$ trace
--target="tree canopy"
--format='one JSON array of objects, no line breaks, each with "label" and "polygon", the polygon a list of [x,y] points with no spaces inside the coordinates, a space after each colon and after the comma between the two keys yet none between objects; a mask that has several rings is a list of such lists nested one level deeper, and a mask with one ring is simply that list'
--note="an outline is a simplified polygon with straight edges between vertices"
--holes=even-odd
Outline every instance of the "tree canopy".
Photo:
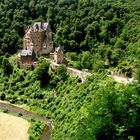
[{"label": "tree canopy", "polygon": [[[63,0],[39,0],[41,1],[33,0],[28,0],[18,1],[12,0],[8,1],[6,0],[2,0],[0,3],[0,55],[7,53],[13,54],[18,50],[22,48],[22,39],[24,35],[24,31],[25,27],[31,24],[36,21],[41,21],[43,22],[48,21],[50,24],[54,34],[53,40],[55,46],[60,44],[65,46],[65,51],[77,52],[79,56],[79,61],[83,61],[82,55],[79,55],[84,51],[89,51],[90,55],[89,66],[81,64],[80,66],[78,60],[75,66],[81,68],[98,69],[98,65],[95,64],[95,60],[97,60],[104,66],[112,67],[116,67],[119,72],[125,74],[130,77],[133,76],[133,68],[138,64],[139,58],[139,38],[140,32],[139,27],[140,17],[139,12],[140,2],[137,0],[120,0],[116,1],[104,0],[73,0],[69,1]],[[125,62],[126,58],[130,62],[128,63]]]}]

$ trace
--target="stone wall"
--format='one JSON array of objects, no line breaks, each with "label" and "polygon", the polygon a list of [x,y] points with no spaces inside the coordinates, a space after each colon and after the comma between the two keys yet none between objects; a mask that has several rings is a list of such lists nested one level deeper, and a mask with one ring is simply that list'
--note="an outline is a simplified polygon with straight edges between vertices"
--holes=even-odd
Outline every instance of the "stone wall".
[{"label": "stone wall", "polygon": [[43,31],[41,32],[31,32],[30,34],[33,45],[34,50],[37,57],[39,57],[41,54],[42,49],[43,45],[43,42],[45,38],[45,32]]},{"label": "stone wall", "polygon": [[[91,76],[92,74],[88,72],[81,71],[73,68],[67,67],[66,67],[69,74],[75,77],[79,77],[80,78],[82,83],[86,81],[87,77]],[[51,61],[50,67],[53,68],[61,66],[60,64],[56,64],[55,62]]]}]

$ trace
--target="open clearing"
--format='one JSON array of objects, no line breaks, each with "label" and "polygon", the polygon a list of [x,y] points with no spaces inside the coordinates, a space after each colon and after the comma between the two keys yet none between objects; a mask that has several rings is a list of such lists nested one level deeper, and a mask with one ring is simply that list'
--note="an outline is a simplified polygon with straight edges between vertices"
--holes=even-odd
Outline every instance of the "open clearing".
[{"label": "open clearing", "polygon": [[29,138],[29,136],[27,132],[30,126],[30,123],[26,120],[22,118],[11,115],[4,113],[0,112],[0,140],[28,140]]}]

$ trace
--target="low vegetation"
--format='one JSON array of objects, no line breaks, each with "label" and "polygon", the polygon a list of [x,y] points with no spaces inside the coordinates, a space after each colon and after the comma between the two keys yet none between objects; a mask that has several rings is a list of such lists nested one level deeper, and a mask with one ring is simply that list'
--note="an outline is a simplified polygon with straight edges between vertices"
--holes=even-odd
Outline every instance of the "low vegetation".
[{"label": "low vegetation", "polygon": [[29,135],[29,139],[32,140],[40,140],[41,137],[44,129],[45,129],[45,124],[44,123],[39,121],[32,120],[30,121],[31,125],[28,131]]},{"label": "low vegetation", "polygon": [[[26,71],[13,66],[13,73],[9,75],[4,75],[1,72],[0,85],[1,93],[4,94],[4,100],[9,100],[11,103],[20,104],[26,103],[31,109],[33,111],[44,116],[49,117],[53,120],[53,124],[54,128],[52,132],[52,139],[57,140],[61,138],[62,140],[69,139],[75,140],[76,139],[107,139],[122,139],[139,138],[139,120],[140,103],[139,88],[139,82],[130,84],[131,85],[125,85],[114,82],[114,80],[102,74],[97,73],[90,77],[85,83],[81,84],[78,83],[78,79],[71,77],[68,75],[64,66],[50,71],[45,71],[44,78],[45,76],[49,77],[45,85],[41,85],[41,79],[36,79],[36,69],[41,74],[44,70],[43,59],[42,57],[40,63],[34,71]],[[44,125],[40,122],[33,122],[32,128],[30,128],[29,132],[31,139],[35,138],[39,138],[42,132]],[[139,75],[139,70],[137,73],[137,78]],[[36,130],[36,133],[32,133]]]}]

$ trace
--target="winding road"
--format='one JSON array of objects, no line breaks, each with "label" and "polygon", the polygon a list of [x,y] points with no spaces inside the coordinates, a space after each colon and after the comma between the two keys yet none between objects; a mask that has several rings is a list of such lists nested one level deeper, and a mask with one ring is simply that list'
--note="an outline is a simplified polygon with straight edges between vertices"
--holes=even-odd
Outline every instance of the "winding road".
[{"label": "winding road", "polygon": [[135,78],[127,78],[115,75],[108,75],[108,77],[110,77],[114,78],[115,81],[121,83],[125,84],[125,85],[133,82],[134,80],[135,82],[138,81],[133,79]]},{"label": "winding road", "polygon": [[[84,83],[86,81],[87,77],[92,75],[92,73],[79,70],[74,68],[68,67],[66,67],[69,74],[71,74],[71,75],[76,77],[77,76],[80,78],[82,83]],[[133,79],[135,78],[127,78],[115,75],[111,74],[113,75],[108,75],[106,76],[114,78],[115,81],[120,83],[127,84],[132,83],[130,82],[137,81]],[[61,65],[56,63],[52,61],[49,62],[51,62],[51,66],[52,68],[61,66]]]},{"label": "winding road", "polygon": [[[91,73],[79,70],[74,68],[68,67],[66,67],[69,74],[75,77],[79,77],[80,78],[82,83],[84,83],[86,81],[87,77],[93,75]],[[50,61],[51,63],[51,65],[50,65],[52,68],[61,66],[61,64],[58,64],[52,61]]]}]

